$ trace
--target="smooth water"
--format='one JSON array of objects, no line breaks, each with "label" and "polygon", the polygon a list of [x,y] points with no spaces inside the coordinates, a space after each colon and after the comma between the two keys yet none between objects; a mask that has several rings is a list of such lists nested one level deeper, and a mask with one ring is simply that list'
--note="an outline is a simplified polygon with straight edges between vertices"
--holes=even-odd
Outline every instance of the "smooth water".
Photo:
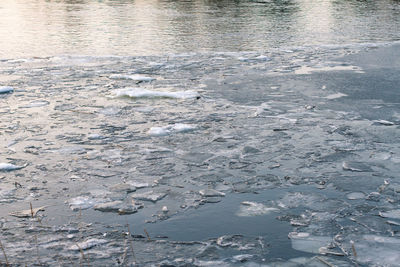
[{"label": "smooth water", "polygon": [[216,1],[187,0],[183,1],[153,0],[106,0],[102,1],[80,0],[47,1],[29,0],[1,0],[0,5],[0,58],[40,57],[64,54],[95,55],[150,55],[170,53],[224,51],[267,51],[273,48],[316,45],[324,45],[373,42],[382,42],[399,40],[400,16],[400,6],[398,1],[390,0],[377,1],[315,0],[286,0],[232,1],[228,0]]}]

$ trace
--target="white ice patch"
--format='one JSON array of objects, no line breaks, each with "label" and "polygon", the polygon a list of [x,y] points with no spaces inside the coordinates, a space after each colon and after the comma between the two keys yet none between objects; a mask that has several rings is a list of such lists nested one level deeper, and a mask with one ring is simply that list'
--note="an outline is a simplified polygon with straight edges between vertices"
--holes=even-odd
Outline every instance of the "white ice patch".
[{"label": "white ice patch", "polygon": [[360,67],[354,66],[323,66],[313,67],[305,66],[301,66],[299,69],[295,70],[295,74],[301,74],[306,75],[311,74],[315,72],[320,72],[339,71],[352,71],[358,73],[364,73],[364,72]]},{"label": "white ice patch", "polygon": [[244,217],[257,216],[269,214],[269,213],[279,211],[279,209],[271,207],[269,207],[261,203],[246,201],[245,201],[241,203],[239,210],[236,214],[238,216]]},{"label": "white ice patch", "polygon": [[305,252],[314,253],[319,253],[321,247],[328,247],[332,241],[333,241],[331,237],[325,236],[313,236],[308,233],[302,232],[291,232],[288,236],[291,240],[293,249]]},{"label": "white ice patch", "polygon": [[13,87],[7,86],[0,86],[0,94],[3,94],[10,93],[14,91]]},{"label": "white ice patch", "polygon": [[336,94],[332,94],[325,97],[327,99],[331,100],[347,96],[349,95],[342,93],[334,93]]},{"label": "white ice patch", "polygon": [[392,126],[396,124],[390,121],[384,120],[374,120],[373,122],[377,124],[380,124],[386,126]]},{"label": "white ice patch", "polygon": [[347,193],[346,198],[350,200],[363,199],[365,198],[365,194],[362,192],[352,192],[348,194]]},{"label": "white ice patch", "polygon": [[92,207],[97,204],[102,203],[88,196],[78,196],[67,201],[71,210],[75,211],[80,210],[88,209]]},{"label": "white ice patch", "polygon": [[85,241],[81,242],[78,243],[69,247],[69,250],[77,251],[89,249],[96,246],[107,243],[108,241],[104,239],[103,239],[92,238]]},{"label": "white ice patch", "polygon": [[118,74],[113,74],[108,78],[113,79],[120,79],[131,80],[141,82],[150,82],[157,79],[147,76],[136,74],[132,75]]},{"label": "white ice patch", "polygon": [[23,168],[23,166],[20,166],[8,163],[0,163],[0,171],[10,171],[17,170]]},{"label": "white ice patch", "polygon": [[196,126],[185,124],[177,123],[179,124],[170,125],[162,127],[153,127],[149,129],[148,134],[151,136],[166,136],[175,133],[183,133],[192,131],[196,129]]},{"label": "white ice patch", "polygon": [[199,96],[198,92],[192,91],[178,91],[174,92],[162,91],[157,91],[149,90],[141,88],[126,88],[124,89],[120,89],[112,91],[112,94],[116,97],[122,97],[143,98],[165,98],[182,99],[186,99],[195,98]]}]

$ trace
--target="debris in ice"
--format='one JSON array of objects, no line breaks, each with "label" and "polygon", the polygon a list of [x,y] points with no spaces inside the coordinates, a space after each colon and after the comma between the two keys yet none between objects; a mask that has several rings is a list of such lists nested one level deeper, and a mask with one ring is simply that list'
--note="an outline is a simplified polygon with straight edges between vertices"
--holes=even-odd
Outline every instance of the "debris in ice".
[{"label": "debris in ice", "polygon": [[337,94],[332,94],[325,97],[325,98],[330,100],[339,98],[343,97],[348,96],[348,95],[341,93],[335,93]]},{"label": "debris in ice", "polygon": [[136,193],[131,195],[132,198],[137,200],[150,201],[155,203],[163,198],[168,194],[164,193],[157,193],[153,191],[147,191],[149,192],[140,193]]},{"label": "debris in ice", "polygon": [[400,219],[400,209],[396,209],[398,210],[392,210],[385,212],[379,212],[379,214],[380,216],[385,218]]},{"label": "debris in ice", "polygon": [[78,196],[67,201],[71,210],[75,211],[80,210],[88,209],[92,207],[97,204],[96,200],[88,196]]},{"label": "debris in ice", "polygon": [[361,199],[365,198],[365,194],[362,192],[352,192],[350,193],[349,193],[346,195],[347,199],[352,200]]},{"label": "debris in ice", "polygon": [[293,249],[305,252],[314,253],[320,253],[320,248],[323,247],[328,247],[332,242],[333,241],[331,237],[325,236],[313,236],[308,233],[304,232],[290,232],[288,236],[291,240]]},{"label": "debris in ice", "polygon": [[10,215],[16,217],[22,218],[35,217],[38,212],[41,211],[45,211],[43,210],[47,207],[45,206],[41,206],[43,207],[29,209],[20,211],[11,212]]},{"label": "debris in ice", "polygon": [[103,239],[92,238],[85,241],[81,242],[78,243],[69,247],[69,250],[78,251],[82,250],[86,250],[94,247],[103,244],[107,243],[108,241],[104,239]]},{"label": "debris in ice", "polygon": [[20,166],[9,163],[0,163],[0,171],[11,171],[20,169],[24,168],[24,166]]},{"label": "debris in ice", "polygon": [[374,124],[378,124],[386,126],[391,126],[395,125],[395,123],[385,120],[374,120],[374,122],[373,120]]},{"label": "debris in ice", "polygon": [[212,189],[204,189],[199,191],[200,195],[204,197],[221,197],[225,196],[225,193]]},{"label": "debris in ice", "polygon": [[131,184],[127,183],[119,183],[121,184],[116,184],[110,187],[110,190],[116,192],[123,192],[130,193],[136,191],[136,187]]},{"label": "debris in ice", "polygon": [[3,94],[10,93],[14,91],[13,87],[7,86],[0,86],[0,94]]},{"label": "debris in ice", "polygon": [[279,209],[271,207],[269,207],[261,203],[246,201],[245,201],[241,203],[239,210],[236,214],[238,216],[244,217],[257,216],[264,215],[268,214],[272,212],[279,211]]},{"label": "debris in ice", "polygon": [[156,79],[152,77],[140,75],[138,74],[129,75],[119,74],[113,74],[108,78],[113,79],[120,79],[133,80],[139,82],[150,82]]},{"label": "debris in ice", "polygon": [[199,97],[199,93],[192,91],[178,91],[174,92],[158,91],[154,91],[141,88],[125,88],[127,89],[122,89],[114,90],[113,93],[116,97],[122,97],[143,98],[164,98],[185,99],[195,98]]},{"label": "debris in ice", "polygon": [[346,170],[356,172],[369,172],[373,171],[370,166],[366,165],[365,163],[357,162],[343,162],[342,165],[343,169]]},{"label": "debris in ice", "polygon": [[168,213],[169,210],[167,206],[163,206],[162,209],[163,214],[164,213]]},{"label": "debris in ice", "polygon": [[196,127],[192,125],[179,123],[178,124],[170,125],[162,127],[152,127],[148,132],[149,135],[154,136],[166,136],[173,133],[183,133],[192,131],[196,129]]}]

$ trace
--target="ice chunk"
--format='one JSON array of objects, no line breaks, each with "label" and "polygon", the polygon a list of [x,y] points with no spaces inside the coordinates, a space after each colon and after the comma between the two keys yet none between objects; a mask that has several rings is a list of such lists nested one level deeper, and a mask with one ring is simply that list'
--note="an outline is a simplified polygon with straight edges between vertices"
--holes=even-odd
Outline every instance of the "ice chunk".
[{"label": "ice chunk", "polygon": [[361,192],[353,192],[351,193],[350,193],[346,195],[347,199],[352,200],[361,199],[365,198],[365,194]]},{"label": "ice chunk", "polygon": [[10,93],[14,91],[13,87],[7,86],[0,86],[0,94],[3,94]]},{"label": "ice chunk", "polygon": [[354,244],[354,248],[357,254],[356,260],[361,263],[366,264],[373,266],[399,266],[400,258],[399,247],[400,249],[400,239],[393,237],[387,237],[375,235],[364,235],[359,241],[355,240]]},{"label": "ice chunk", "polygon": [[225,193],[212,189],[204,189],[199,191],[200,195],[202,195],[204,197],[219,197],[217,196],[221,197],[225,196]]},{"label": "ice chunk", "polygon": [[366,163],[356,162],[343,162],[342,165],[343,169],[346,170],[356,172],[370,172],[372,171],[371,167],[365,164]]},{"label": "ice chunk", "polygon": [[94,206],[94,209],[99,211],[106,212],[117,212],[121,207],[123,203],[122,201],[113,201],[111,202],[101,203]]},{"label": "ice chunk", "polygon": [[85,241],[81,242],[78,243],[69,247],[69,250],[77,251],[89,249],[99,245],[107,243],[108,241],[104,239],[103,239],[92,238]]},{"label": "ice chunk", "polygon": [[157,79],[147,76],[136,74],[131,75],[119,74],[113,74],[108,78],[113,79],[121,79],[132,80],[140,82],[150,82]]},{"label": "ice chunk", "polygon": [[153,191],[147,191],[149,192],[137,193],[132,195],[132,198],[138,200],[149,201],[154,202],[154,203],[163,198],[168,194],[164,193],[157,193]]},{"label": "ice chunk", "polygon": [[306,252],[313,253],[319,253],[321,247],[328,247],[332,241],[333,241],[331,237],[325,236],[313,236],[308,233],[302,232],[291,232],[288,236],[291,240],[293,249]]},{"label": "ice chunk", "polygon": [[199,97],[199,93],[192,91],[177,91],[173,92],[163,91],[154,91],[141,88],[127,88],[125,89],[121,89],[115,90],[112,92],[115,96],[116,97],[122,97],[143,98],[166,98],[183,99],[187,99]]},{"label": "ice chunk", "polygon": [[178,124],[170,125],[162,127],[152,127],[148,132],[149,135],[154,136],[166,136],[173,133],[183,133],[192,131],[196,129],[196,127],[192,125],[179,123]]},{"label": "ice chunk", "polygon": [[0,163],[0,171],[11,171],[20,169],[24,167],[25,166],[20,166],[9,163]]},{"label": "ice chunk", "polygon": [[43,207],[35,208],[19,211],[11,212],[10,215],[16,217],[22,218],[35,217],[38,212],[41,211],[45,211],[43,210],[47,207],[44,206]]},{"label": "ice chunk", "polygon": [[80,210],[88,209],[92,207],[97,204],[96,200],[88,196],[78,196],[67,201],[71,210],[75,211]]},{"label": "ice chunk", "polygon": [[269,207],[261,203],[247,201],[243,201],[245,202],[242,202],[239,211],[235,214],[238,216],[245,217],[256,216],[265,215],[275,211],[279,211],[279,209],[271,207]]},{"label": "ice chunk", "polygon": [[330,100],[339,98],[343,97],[348,96],[348,95],[341,93],[335,93],[337,94],[332,94],[325,97],[325,98]]},{"label": "ice chunk", "polygon": [[110,187],[110,190],[116,192],[124,192],[128,193],[136,191],[136,187],[130,184],[126,183],[119,183],[121,184],[116,184]]},{"label": "ice chunk", "polygon": [[392,210],[385,212],[379,212],[379,214],[380,216],[385,218],[400,219],[400,209],[395,209],[397,210]]},{"label": "ice chunk", "polygon": [[166,136],[170,134],[172,132],[165,127],[152,127],[148,132],[149,135],[154,136]]},{"label": "ice chunk", "polygon": [[386,126],[391,126],[395,125],[395,123],[385,120],[376,120],[375,119],[374,124],[378,124]]}]

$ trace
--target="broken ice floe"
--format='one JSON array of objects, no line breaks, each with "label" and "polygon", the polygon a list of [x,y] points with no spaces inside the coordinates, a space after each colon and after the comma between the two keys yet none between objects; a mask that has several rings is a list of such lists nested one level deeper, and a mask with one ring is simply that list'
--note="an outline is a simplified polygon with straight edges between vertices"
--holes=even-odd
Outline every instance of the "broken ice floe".
[{"label": "broken ice floe", "polygon": [[397,210],[392,210],[384,212],[379,212],[379,214],[381,217],[395,219],[399,219],[400,221],[400,209],[395,209]]},{"label": "broken ice floe", "polygon": [[192,91],[177,91],[173,92],[163,91],[157,91],[149,90],[141,88],[127,88],[125,89],[120,89],[112,91],[113,95],[116,97],[121,97],[142,98],[166,98],[183,99],[187,99],[199,97],[199,93]]},{"label": "broken ice floe", "polygon": [[280,211],[279,210],[279,209],[271,207],[269,207],[261,203],[253,202],[249,201],[245,201],[241,203],[239,210],[236,214],[237,216],[246,217],[255,216],[266,215],[272,212]]},{"label": "broken ice floe", "polygon": [[99,203],[97,200],[89,196],[78,196],[67,201],[71,210],[76,211],[81,210],[88,209]]},{"label": "broken ice floe", "polygon": [[133,199],[145,201],[150,201],[155,203],[156,202],[164,198],[167,194],[165,193],[159,193],[152,191],[147,191],[149,192],[137,193],[131,195],[131,196]]},{"label": "broken ice floe", "polygon": [[169,135],[173,133],[183,133],[192,131],[198,128],[195,126],[187,124],[177,123],[179,124],[170,125],[162,127],[153,127],[149,129],[148,134],[152,136],[165,136]]},{"label": "broken ice floe", "polygon": [[342,165],[343,169],[346,170],[356,172],[369,172],[373,171],[371,167],[368,165],[364,163],[360,162],[343,162]]},{"label": "broken ice floe", "polygon": [[10,93],[14,91],[13,87],[7,86],[0,86],[0,94],[3,94]]},{"label": "broken ice floe", "polygon": [[355,259],[360,263],[367,264],[371,266],[399,266],[400,258],[399,248],[400,246],[400,239],[397,237],[388,237],[376,235],[365,235],[361,237],[354,237],[354,247],[349,246],[348,250],[350,251],[354,250],[356,252]]},{"label": "broken ice floe", "polygon": [[351,192],[352,193],[348,193],[346,196],[346,198],[350,200],[363,199],[365,198],[365,194],[362,192]]},{"label": "broken ice floe", "polygon": [[0,163],[0,171],[5,171],[3,172],[16,170],[24,168],[24,166],[20,166],[9,163]]},{"label": "broken ice floe", "polygon": [[150,82],[157,79],[147,76],[136,74],[131,75],[119,74],[113,74],[108,78],[113,79],[122,79],[131,80],[139,82]]},{"label": "broken ice floe", "polygon": [[82,250],[86,250],[103,244],[108,243],[108,241],[104,239],[91,238],[91,239],[77,243],[76,244],[69,247],[69,250],[78,251]]},{"label": "broken ice floe", "polygon": [[24,218],[35,217],[39,211],[45,211],[43,210],[47,207],[43,206],[42,207],[29,209],[20,211],[11,212],[10,215],[15,217]]},{"label": "broken ice floe", "polygon": [[332,94],[325,97],[327,99],[331,100],[344,97],[347,96],[349,96],[343,93],[334,93],[336,94]]},{"label": "broken ice floe", "polygon": [[99,211],[106,212],[118,212],[120,215],[129,214],[135,213],[140,209],[144,207],[143,204],[139,203],[133,202],[130,204],[125,203],[122,201],[116,200],[118,201],[113,201],[109,202],[101,203],[94,206],[94,209]]},{"label": "broken ice floe", "polygon": [[378,125],[391,126],[395,125],[395,123],[390,121],[384,120],[376,120],[374,121],[373,121],[375,125]]},{"label": "broken ice floe", "polygon": [[308,234],[310,233],[302,232],[291,232],[288,236],[291,240],[293,249],[306,252],[313,253],[320,253],[320,250],[322,246],[324,248],[327,247],[331,244],[333,240],[331,237],[325,236],[315,236]]},{"label": "broken ice floe", "polygon": [[200,195],[204,197],[221,197],[225,196],[225,193],[212,189],[204,189],[199,191]]}]

